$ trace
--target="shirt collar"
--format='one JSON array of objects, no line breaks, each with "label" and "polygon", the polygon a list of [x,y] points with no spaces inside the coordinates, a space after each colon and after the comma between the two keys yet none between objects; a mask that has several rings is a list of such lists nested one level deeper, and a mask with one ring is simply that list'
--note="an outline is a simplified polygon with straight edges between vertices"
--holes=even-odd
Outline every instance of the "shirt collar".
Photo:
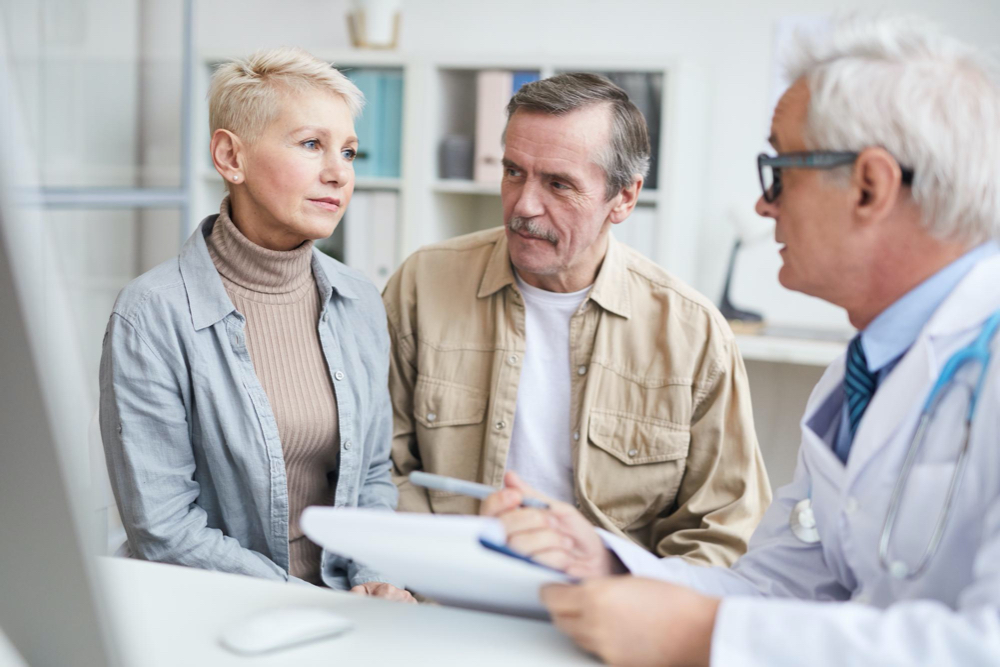
[{"label": "shirt collar", "polygon": [[508,246],[505,229],[501,229],[492,253],[487,263],[477,296],[479,298],[484,298],[490,296],[508,285],[515,284],[515,279],[509,256]]},{"label": "shirt collar", "polygon": [[588,297],[598,303],[601,307],[622,317],[628,319],[631,314],[631,303],[628,276],[627,259],[622,245],[609,232],[608,237],[608,248],[593,288]]},{"label": "shirt collar", "polygon": [[875,318],[861,333],[861,340],[869,370],[875,374],[903,355],[912,345],[933,314],[941,305],[947,297],[978,262],[1000,252],[997,242],[991,241],[975,247],[908,292]]},{"label": "shirt collar", "polygon": [[218,322],[235,309],[225,289],[220,276],[210,257],[205,238],[211,232],[218,213],[204,219],[182,247],[179,259],[179,268],[186,290],[194,328],[200,330]]},{"label": "shirt collar", "polygon": [[347,275],[343,270],[345,268],[342,264],[336,263],[331,259],[325,262],[321,261],[321,251],[314,247],[312,251],[312,270],[317,282],[317,286],[322,297],[322,303],[325,304],[329,302],[335,292],[342,297],[350,299],[359,299],[358,293],[351,285],[355,279]]},{"label": "shirt collar", "polygon": [[[627,277],[627,267],[626,258],[620,245],[609,232],[607,251],[594,284],[587,298],[594,300],[603,308],[628,319],[631,313],[631,303]],[[506,232],[502,230],[486,267],[477,296],[483,298],[491,295],[508,285],[514,285],[516,281],[510,260]]]},{"label": "shirt collar", "polygon": [[[194,329],[200,330],[218,322],[236,310],[226,291],[219,274],[209,254],[205,238],[210,233],[219,214],[215,214],[204,219],[182,247],[179,258],[179,268],[187,293]],[[324,305],[331,299],[334,291],[345,298],[356,299],[358,294],[348,285],[349,278],[335,268],[328,270],[318,256],[319,251],[314,248],[311,265]]]}]

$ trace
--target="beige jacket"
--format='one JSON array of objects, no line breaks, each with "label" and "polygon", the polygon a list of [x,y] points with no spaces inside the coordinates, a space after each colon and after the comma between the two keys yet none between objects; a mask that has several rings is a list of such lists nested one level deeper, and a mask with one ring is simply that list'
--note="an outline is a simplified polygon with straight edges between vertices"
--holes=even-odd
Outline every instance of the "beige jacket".
[{"label": "beige jacket", "polygon": [[[659,555],[680,555],[700,564],[729,565],[741,554],[772,496],[755,435],[745,368],[727,323],[706,299],[633,250],[612,240],[592,290],[570,322],[575,493],[578,508],[596,525],[626,537]],[[525,303],[516,285],[503,228],[495,228],[420,249],[405,261],[383,291],[392,345],[389,382],[394,414],[392,455],[401,511],[474,514],[479,510],[476,499],[412,487],[405,477],[415,469],[501,486],[508,454],[525,339]]]}]

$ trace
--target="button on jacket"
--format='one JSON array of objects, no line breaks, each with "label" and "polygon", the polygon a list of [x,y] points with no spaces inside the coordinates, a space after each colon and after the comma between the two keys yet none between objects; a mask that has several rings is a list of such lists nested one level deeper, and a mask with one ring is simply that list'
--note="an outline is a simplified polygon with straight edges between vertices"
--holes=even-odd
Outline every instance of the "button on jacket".
[{"label": "button on jacket", "polygon": [[[111,481],[127,532],[129,551],[140,558],[275,579],[288,579],[288,500],[284,460],[275,419],[250,357],[244,332],[245,320],[230,301],[204,241],[218,216],[209,216],[183,246],[180,255],[131,282],[119,295],[107,328],[101,365],[100,423]],[[322,300],[317,334],[332,379],[338,407],[341,449],[335,506],[394,509],[398,493],[391,480],[389,454],[391,423],[387,380],[389,345],[383,309],[376,288],[359,274],[314,249],[312,268]],[[383,579],[367,568],[324,552],[322,568],[323,581],[336,589]]]},{"label": "button on jacket", "polygon": [[[745,369],[728,325],[706,299],[634,251],[612,239],[595,284],[570,322],[571,414],[574,490],[578,506],[595,524],[630,539],[659,555],[681,555],[698,564],[728,564],[745,551],[747,541],[770,501],[770,489],[755,437]],[[478,500],[411,486],[405,476],[416,469],[501,486],[507,460],[525,341],[525,308],[512,271],[503,227],[425,247],[409,258],[391,279],[384,292],[392,347],[390,386],[394,412],[392,456],[401,510],[448,513],[476,513]]]}]

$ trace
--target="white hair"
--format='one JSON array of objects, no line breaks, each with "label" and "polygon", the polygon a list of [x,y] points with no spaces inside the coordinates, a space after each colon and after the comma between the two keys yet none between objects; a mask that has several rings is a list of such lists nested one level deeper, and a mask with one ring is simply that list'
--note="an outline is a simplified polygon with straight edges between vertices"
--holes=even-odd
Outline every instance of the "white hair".
[{"label": "white hair", "polygon": [[1000,235],[1000,68],[985,54],[941,33],[931,24],[912,17],[881,17],[867,20],[857,16],[839,20],[826,40],[809,40],[801,34],[788,67],[789,80],[805,79],[811,94],[804,133],[805,144],[811,149],[857,151],[874,146],[884,147],[904,167],[914,170],[913,199],[921,209],[924,226],[938,238],[977,244]]}]

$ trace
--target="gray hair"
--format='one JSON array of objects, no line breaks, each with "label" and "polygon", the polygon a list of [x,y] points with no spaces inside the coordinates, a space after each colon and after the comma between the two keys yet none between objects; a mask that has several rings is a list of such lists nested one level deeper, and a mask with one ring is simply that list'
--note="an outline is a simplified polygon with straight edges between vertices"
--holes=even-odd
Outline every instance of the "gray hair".
[{"label": "gray hair", "polygon": [[595,161],[604,170],[606,177],[606,198],[610,200],[638,177],[646,177],[650,162],[650,145],[648,131],[644,117],[622,89],[603,76],[587,73],[566,73],[526,84],[512,97],[507,107],[508,124],[514,113],[520,109],[559,116],[581,108],[596,104],[608,105],[611,119],[610,143],[595,156]]},{"label": "gray hair", "polygon": [[914,170],[913,197],[921,210],[923,226],[938,238],[978,244],[1000,234],[1000,69],[985,54],[939,32],[933,25],[912,17],[883,17],[865,20],[856,15],[839,21],[826,41],[810,42],[801,34],[788,71],[791,80],[806,79],[811,95],[803,138],[810,149],[859,151],[872,146],[884,147],[901,165]]}]

